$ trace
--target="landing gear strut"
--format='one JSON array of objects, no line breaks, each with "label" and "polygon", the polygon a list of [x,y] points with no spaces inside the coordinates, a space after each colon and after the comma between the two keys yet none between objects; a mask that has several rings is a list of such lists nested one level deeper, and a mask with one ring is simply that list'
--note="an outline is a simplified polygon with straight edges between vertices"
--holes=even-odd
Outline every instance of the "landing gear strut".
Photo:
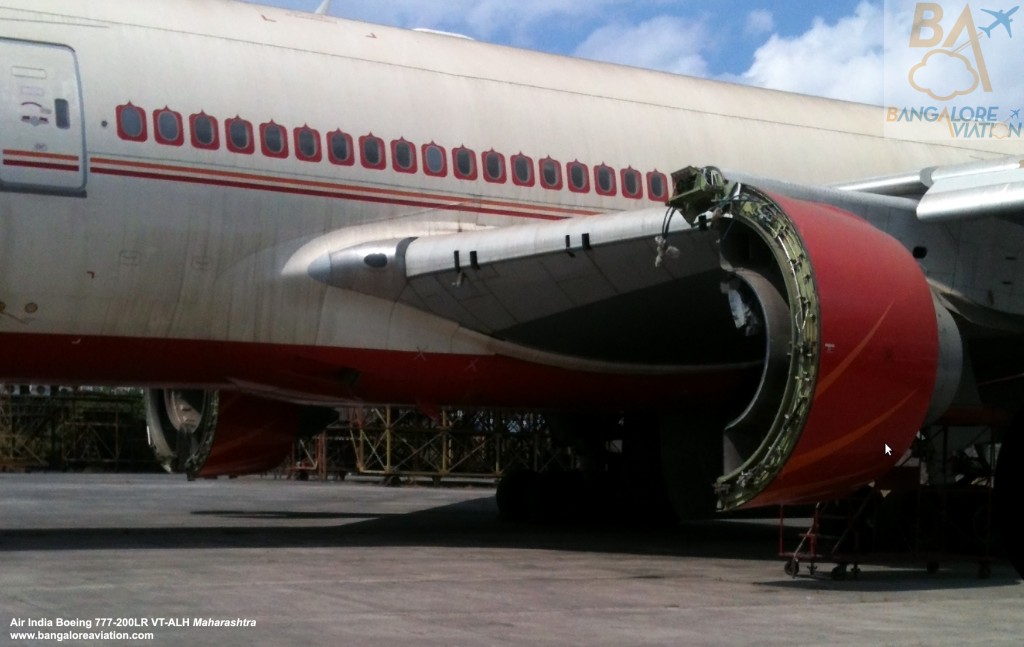
[{"label": "landing gear strut", "polygon": [[537,478],[537,473],[532,470],[522,469],[511,473],[501,479],[496,492],[496,501],[501,519],[512,522],[529,522],[533,516],[531,501],[531,497]]}]

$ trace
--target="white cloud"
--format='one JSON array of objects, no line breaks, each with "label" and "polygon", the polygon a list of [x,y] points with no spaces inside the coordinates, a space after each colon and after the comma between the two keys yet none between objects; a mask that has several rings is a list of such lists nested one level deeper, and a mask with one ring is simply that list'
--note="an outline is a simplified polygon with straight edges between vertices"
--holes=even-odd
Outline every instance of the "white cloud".
[{"label": "white cloud", "polygon": [[[534,25],[543,20],[558,16],[589,16],[603,5],[612,4],[611,0],[593,0],[587,3],[581,3],[575,0],[519,0],[515,3],[504,0],[476,0],[465,2],[466,10],[460,13],[465,21],[482,34],[491,34],[514,27],[516,31]],[[443,5],[450,3],[437,3]]]},{"label": "white cloud", "polygon": [[[676,2],[668,0],[639,0],[626,6],[613,0],[521,0],[513,3],[506,0],[450,0],[444,3],[425,0],[390,0],[386,2],[362,0],[335,1],[333,11],[354,18],[405,26],[433,28],[463,33],[477,39],[534,48],[543,40],[550,41],[568,25],[594,27],[586,38],[570,52],[580,57],[696,76],[714,76],[705,54],[716,47],[714,14],[699,18],[657,14]],[[864,0],[854,15],[829,25],[819,19],[805,34],[787,39],[774,34],[757,51],[746,73],[720,77],[735,82],[832,97],[880,103],[882,99],[882,9]],[[746,14],[741,28],[748,38],[763,38],[779,25],[775,14],[767,9],[753,9]],[[695,8],[684,12],[694,16]]]},{"label": "white cloud", "polygon": [[486,40],[502,34],[520,34],[522,40],[529,41],[528,35],[546,20],[568,17],[591,18],[595,13],[615,5],[614,0],[592,0],[584,4],[575,0],[520,0],[514,3],[503,0],[450,0],[443,2],[420,0],[390,0],[386,2],[340,2],[336,0],[333,13],[353,18],[408,27],[418,27],[465,30],[467,35]]},{"label": "white cloud", "polygon": [[618,23],[607,25],[594,31],[575,51],[576,56],[687,75],[706,76],[708,69],[701,51],[708,34],[703,21],[685,20],[677,17],[662,16],[634,25]]},{"label": "white cloud", "polygon": [[772,32],[775,28],[774,19],[772,12],[768,10],[752,10],[747,16],[745,27],[745,33],[749,35],[758,35]]},{"label": "white cloud", "polygon": [[783,38],[775,34],[755,52],[753,63],[747,71],[731,80],[753,85],[808,94],[868,103],[881,104],[883,91],[883,14],[880,8],[865,1],[858,5],[853,16],[846,17],[831,25],[817,18],[808,32],[793,38]]}]

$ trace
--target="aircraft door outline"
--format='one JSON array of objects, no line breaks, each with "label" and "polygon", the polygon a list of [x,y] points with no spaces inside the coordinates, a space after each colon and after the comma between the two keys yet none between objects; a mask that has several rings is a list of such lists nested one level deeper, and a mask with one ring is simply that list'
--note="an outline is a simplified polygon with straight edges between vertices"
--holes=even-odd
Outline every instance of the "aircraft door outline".
[{"label": "aircraft door outline", "polygon": [[75,52],[67,46],[0,38],[0,191],[21,191],[78,195],[84,195],[86,185],[85,142],[82,94]]}]

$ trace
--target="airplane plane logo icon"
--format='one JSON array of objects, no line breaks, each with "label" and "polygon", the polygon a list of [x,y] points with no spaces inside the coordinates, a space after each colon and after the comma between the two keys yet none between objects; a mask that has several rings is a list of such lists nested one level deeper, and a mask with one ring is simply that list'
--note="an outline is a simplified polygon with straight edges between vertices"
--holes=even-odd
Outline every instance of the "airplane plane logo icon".
[{"label": "airplane plane logo icon", "polygon": [[1020,9],[1019,4],[1008,11],[1003,11],[984,9],[982,11],[989,14],[995,18],[994,22],[988,26],[979,28],[990,38],[992,38],[992,30],[1000,26],[1005,27],[1008,35],[1012,38],[1011,22],[1014,20],[1010,17]]}]

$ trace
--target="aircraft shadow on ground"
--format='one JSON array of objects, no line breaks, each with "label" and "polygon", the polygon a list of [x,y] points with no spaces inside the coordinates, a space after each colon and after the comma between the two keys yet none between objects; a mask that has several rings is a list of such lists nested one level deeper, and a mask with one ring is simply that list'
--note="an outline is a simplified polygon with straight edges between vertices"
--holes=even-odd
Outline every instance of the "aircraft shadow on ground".
[{"label": "aircraft shadow on ground", "polygon": [[[629,524],[595,523],[579,525],[538,525],[509,523],[498,519],[492,496],[486,497],[410,513],[311,512],[276,510],[204,510],[191,512],[198,519],[222,518],[233,522],[220,525],[197,524],[192,526],[34,529],[0,530],[0,553],[31,551],[186,549],[408,547],[485,548],[678,557],[777,561],[780,576],[783,560],[777,556],[778,526],[771,521],[714,520],[686,523],[667,528]],[[827,578],[831,565],[822,564],[817,578],[801,577],[759,582],[768,586],[869,590],[920,590],[1004,586],[1018,583],[1011,569],[997,562],[991,580],[974,578],[969,559],[961,559],[959,569],[928,575],[921,570],[909,570],[915,562],[907,561],[908,570],[865,571],[858,580],[834,582]],[[240,520],[252,520],[252,524],[238,524]],[[790,536],[802,528],[794,525]]]},{"label": "aircraft shadow on ground", "polygon": [[[410,513],[344,512],[316,512],[267,509],[243,509],[197,510],[190,513],[198,520],[195,525],[161,526],[129,525],[114,527],[0,529],[0,552],[60,550],[174,548],[178,549],[395,546],[517,548],[629,554],[757,559],[773,559],[778,529],[772,524],[741,523],[717,520],[691,523],[669,528],[611,523],[534,525],[503,522],[498,517],[492,494],[475,499]],[[212,526],[209,520],[222,517],[226,523]]]},{"label": "aircraft shadow on ground", "polygon": [[[965,558],[951,563],[951,568],[928,574],[922,564],[918,567],[911,561],[897,568],[880,570],[874,569],[864,570],[857,579],[833,580],[829,575],[832,564],[824,565],[815,577],[802,576],[757,582],[756,586],[787,588],[805,590],[839,590],[853,592],[913,592],[958,589],[974,589],[1020,585],[1020,580],[1010,565],[1000,560],[994,564],[992,574],[987,580],[976,576],[976,564]],[[866,564],[871,564],[870,560],[866,560]]]}]

